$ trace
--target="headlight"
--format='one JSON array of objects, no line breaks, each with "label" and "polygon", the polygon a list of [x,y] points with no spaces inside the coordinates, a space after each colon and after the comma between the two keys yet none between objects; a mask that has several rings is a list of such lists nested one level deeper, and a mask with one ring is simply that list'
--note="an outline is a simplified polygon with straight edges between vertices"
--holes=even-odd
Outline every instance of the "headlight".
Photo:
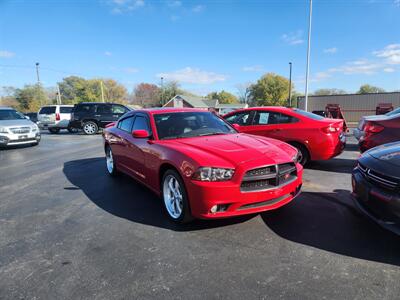
[{"label": "headlight", "polygon": [[8,133],[8,130],[4,127],[0,127],[0,133]]},{"label": "headlight", "polygon": [[37,125],[35,124],[36,125],[32,126],[32,132],[35,132],[39,130],[37,129],[39,129]]},{"label": "headlight", "polygon": [[225,181],[229,180],[233,177],[235,170],[233,169],[218,168],[208,167],[202,167],[197,170],[193,176],[193,179],[201,181]]},{"label": "headlight", "polygon": [[300,155],[299,151],[296,151],[296,153],[292,158],[293,162],[295,163],[299,163],[300,161]]}]

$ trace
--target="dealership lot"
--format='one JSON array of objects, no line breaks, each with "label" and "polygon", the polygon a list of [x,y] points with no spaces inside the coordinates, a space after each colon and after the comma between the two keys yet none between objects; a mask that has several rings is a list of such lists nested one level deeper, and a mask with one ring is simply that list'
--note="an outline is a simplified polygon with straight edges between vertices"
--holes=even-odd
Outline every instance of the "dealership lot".
[{"label": "dealership lot", "polygon": [[171,224],[164,215],[160,200],[149,191],[125,176],[113,180],[106,174],[101,137],[67,134],[51,135],[44,133],[39,146],[5,150],[0,153],[0,299],[49,299],[172,298],[310,298],[395,299],[400,293],[400,238],[383,230],[359,214],[352,203],[350,174],[358,154],[355,142],[351,139],[345,152],[335,159],[311,164],[305,171],[303,193],[286,207],[259,215],[216,221],[199,221],[183,226]]}]

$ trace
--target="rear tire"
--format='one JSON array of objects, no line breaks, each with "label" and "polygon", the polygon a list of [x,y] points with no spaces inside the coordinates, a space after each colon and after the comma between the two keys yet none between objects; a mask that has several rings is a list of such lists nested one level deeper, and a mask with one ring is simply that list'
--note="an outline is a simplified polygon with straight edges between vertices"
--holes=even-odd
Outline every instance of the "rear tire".
[{"label": "rear tire", "polygon": [[111,147],[109,146],[107,146],[105,150],[106,156],[106,166],[108,173],[110,176],[114,177],[118,175],[118,171],[115,165],[115,162]]},{"label": "rear tire", "polygon": [[293,143],[292,146],[294,146],[299,152],[299,163],[304,166],[310,161],[310,155],[308,150],[304,145],[296,143]]},{"label": "rear tire", "polygon": [[69,133],[77,133],[78,131],[78,129],[73,127],[70,127],[70,125],[67,129]]},{"label": "rear tire", "polygon": [[98,126],[95,122],[91,121],[89,121],[84,123],[82,128],[85,134],[88,135],[93,135],[97,133],[98,131]]},{"label": "rear tire", "polygon": [[176,223],[182,224],[187,223],[193,220],[190,210],[188,198],[185,186],[183,181],[180,176],[175,170],[169,169],[164,174],[161,183],[161,192],[164,206],[166,213],[170,220]]},{"label": "rear tire", "polygon": [[58,128],[48,128],[48,131],[52,134],[58,134],[60,131],[60,129]]}]

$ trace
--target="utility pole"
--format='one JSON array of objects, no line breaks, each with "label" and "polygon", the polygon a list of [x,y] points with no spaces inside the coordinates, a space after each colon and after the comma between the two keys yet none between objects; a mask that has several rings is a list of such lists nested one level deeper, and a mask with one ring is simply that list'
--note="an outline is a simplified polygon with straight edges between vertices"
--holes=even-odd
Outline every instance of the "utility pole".
[{"label": "utility pole", "polygon": [[165,78],[161,77],[161,104],[163,107],[164,103],[164,94],[163,79]]},{"label": "utility pole", "polygon": [[104,96],[103,83],[104,82],[100,81],[101,93],[102,102],[104,103],[105,101]]},{"label": "utility pole", "polygon": [[57,86],[57,101],[59,105],[63,104],[61,102],[61,94],[60,89],[58,83]]},{"label": "utility pole", "polygon": [[289,107],[292,107],[291,93],[292,87],[292,62],[289,62],[290,71],[289,74]]},{"label": "utility pole", "polygon": [[310,0],[309,18],[308,35],[308,39],[307,56],[306,75],[305,91],[304,110],[307,111],[308,111],[308,90],[309,76],[310,58],[311,38],[312,18],[312,0]]},{"label": "utility pole", "polygon": [[40,91],[39,91],[41,83],[40,84],[39,69],[39,62],[36,62],[36,67],[37,83],[37,96],[38,96],[40,100],[39,99],[40,103],[40,106],[42,106],[42,99],[39,94]]}]

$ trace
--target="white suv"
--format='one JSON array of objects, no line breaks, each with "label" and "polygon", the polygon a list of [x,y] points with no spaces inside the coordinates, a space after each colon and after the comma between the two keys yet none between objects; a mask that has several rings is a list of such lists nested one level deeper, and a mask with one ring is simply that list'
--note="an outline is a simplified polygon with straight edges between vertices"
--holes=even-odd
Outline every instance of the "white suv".
[{"label": "white suv", "polygon": [[0,147],[17,145],[26,144],[37,145],[40,141],[41,135],[38,126],[21,113],[18,112],[12,108],[8,107],[0,107]]},{"label": "white suv", "polygon": [[71,115],[74,105],[48,105],[50,106],[45,106],[40,109],[38,113],[38,124],[41,129],[47,129],[51,133],[58,133],[62,129],[66,129],[72,133],[78,131],[70,126]]}]

